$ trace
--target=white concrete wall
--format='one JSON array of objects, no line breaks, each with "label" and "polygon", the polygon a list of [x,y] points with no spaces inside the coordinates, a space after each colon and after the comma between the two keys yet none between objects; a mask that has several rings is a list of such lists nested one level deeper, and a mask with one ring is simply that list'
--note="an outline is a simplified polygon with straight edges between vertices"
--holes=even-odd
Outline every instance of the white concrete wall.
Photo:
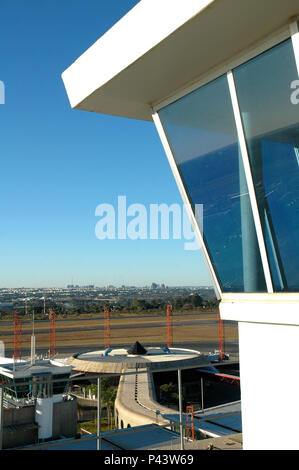
[{"label": "white concrete wall", "polygon": [[46,439],[52,437],[53,411],[53,397],[43,399],[37,398],[36,402],[35,419],[39,426],[38,435],[38,439]]},{"label": "white concrete wall", "polygon": [[53,398],[53,403],[58,403],[63,401],[63,394],[57,394],[53,395],[52,400]]},{"label": "white concrete wall", "polygon": [[243,449],[248,450],[279,450],[284,449],[299,450],[299,374],[298,365],[299,343],[299,326],[240,322],[239,327],[239,345],[243,439]]}]

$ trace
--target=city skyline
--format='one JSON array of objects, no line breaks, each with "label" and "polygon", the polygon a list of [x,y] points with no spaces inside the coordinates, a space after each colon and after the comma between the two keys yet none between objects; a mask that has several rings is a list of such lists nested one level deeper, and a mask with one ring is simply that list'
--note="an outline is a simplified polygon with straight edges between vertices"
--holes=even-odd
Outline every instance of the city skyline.
[{"label": "city skyline", "polygon": [[[49,286],[45,287],[37,286],[26,286],[24,285],[19,287],[13,286],[15,287],[10,287],[4,286],[0,287],[0,291],[7,290],[20,290],[24,289],[29,290],[42,290],[61,289],[59,290],[75,288],[96,289],[119,289],[126,288],[130,289],[134,288],[139,289],[156,289],[152,285],[153,283],[145,285],[139,284],[132,285],[134,284],[126,285],[116,285],[108,284],[104,285],[88,284],[69,284],[62,286]],[[203,288],[214,289],[210,284],[206,285],[195,284],[189,285],[169,285],[162,283],[157,283],[157,289],[162,288],[161,286],[166,289],[169,288],[171,289],[176,288]]]},{"label": "city skyline", "polygon": [[210,285],[211,281],[200,251],[184,251],[184,239],[128,240],[98,240],[95,229],[98,218],[94,213],[100,204],[115,204],[119,195],[125,195],[129,204],[181,204],[181,198],[153,123],[77,111],[70,108],[61,74],[73,61],[120,19],[124,14],[137,4],[137,0],[102,2],[75,0],[71,8],[58,0],[40,3],[36,0],[25,3],[18,0],[2,5],[0,24],[0,38],[3,46],[0,51],[1,69],[0,79],[5,97],[0,107],[2,172],[0,250],[2,266],[0,274],[0,287],[64,286],[76,279],[76,284],[147,285],[153,280],[170,285]]}]

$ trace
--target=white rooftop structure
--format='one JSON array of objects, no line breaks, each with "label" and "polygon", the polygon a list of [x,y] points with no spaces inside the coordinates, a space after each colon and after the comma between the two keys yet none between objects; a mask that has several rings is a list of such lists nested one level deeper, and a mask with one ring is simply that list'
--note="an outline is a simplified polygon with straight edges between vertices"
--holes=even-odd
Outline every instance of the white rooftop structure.
[{"label": "white rooftop structure", "polygon": [[52,375],[61,374],[70,374],[72,367],[64,362],[64,360],[54,359],[46,359],[38,360],[32,365],[30,361],[24,360],[17,361],[12,358],[0,358],[0,375],[12,378],[12,379],[19,378],[27,378],[35,374],[44,373],[48,373]]},{"label": "white rooftop structure", "polygon": [[35,420],[38,425],[38,439],[47,439],[52,437],[53,427],[53,404],[63,402],[64,397],[67,393],[67,386],[72,367],[59,360],[49,359],[37,360],[33,363],[30,361],[15,361],[8,358],[2,357],[0,361],[0,381],[3,386],[3,391],[1,394],[1,414],[4,402],[6,408],[20,408],[30,406],[35,406]]}]

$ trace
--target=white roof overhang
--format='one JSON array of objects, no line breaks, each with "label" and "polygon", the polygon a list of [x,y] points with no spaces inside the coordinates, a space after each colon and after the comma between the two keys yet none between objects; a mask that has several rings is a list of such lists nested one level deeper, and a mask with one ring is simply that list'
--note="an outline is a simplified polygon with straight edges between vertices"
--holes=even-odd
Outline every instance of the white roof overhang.
[{"label": "white roof overhang", "polygon": [[299,0],[141,0],[137,5],[73,63],[62,75],[71,106],[77,109],[143,120],[152,120],[151,107],[218,67],[231,60],[272,34],[285,27],[299,12]]}]

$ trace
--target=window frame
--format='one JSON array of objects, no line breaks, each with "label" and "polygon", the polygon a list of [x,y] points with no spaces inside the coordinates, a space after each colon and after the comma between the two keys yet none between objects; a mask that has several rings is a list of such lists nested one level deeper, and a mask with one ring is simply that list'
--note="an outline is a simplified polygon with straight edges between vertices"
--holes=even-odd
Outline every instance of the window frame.
[{"label": "window frame", "polygon": [[[291,38],[296,63],[299,76],[299,19],[296,19],[285,26],[278,32],[274,33],[269,37],[263,40],[253,48],[243,51],[243,54],[224,64],[212,72],[180,90],[173,95],[164,100],[152,105],[152,117],[163,146],[184,204],[196,237],[202,252],[205,263],[211,276],[212,283],[218,300],[248,298],[248,296],[255,296],[259,293],[226,293],[222,292],[218,278],[210,258],[210,256],[202,234],[192,209],[189,199],[188,192],[184,184],[159,115],[158,113],[161,109],[220,77],[226,75],[227,77],[241,152],[249,194],[254,221],[267,289],[267,293],[263,294],[263,298],[268,295],[285,298],[291,294],[282,292],[274,292],[270,268],[270,263],[266,249],[266,245],[261,223],[253,181],[253,179],[246,142],[244,128],[241,117],[237,92],[234,81],[233,73],[233,69],[240,65],[244,64],[250,60],[285,41]],[[299,293],[292,293],[292,299],[299,299]]]}]

